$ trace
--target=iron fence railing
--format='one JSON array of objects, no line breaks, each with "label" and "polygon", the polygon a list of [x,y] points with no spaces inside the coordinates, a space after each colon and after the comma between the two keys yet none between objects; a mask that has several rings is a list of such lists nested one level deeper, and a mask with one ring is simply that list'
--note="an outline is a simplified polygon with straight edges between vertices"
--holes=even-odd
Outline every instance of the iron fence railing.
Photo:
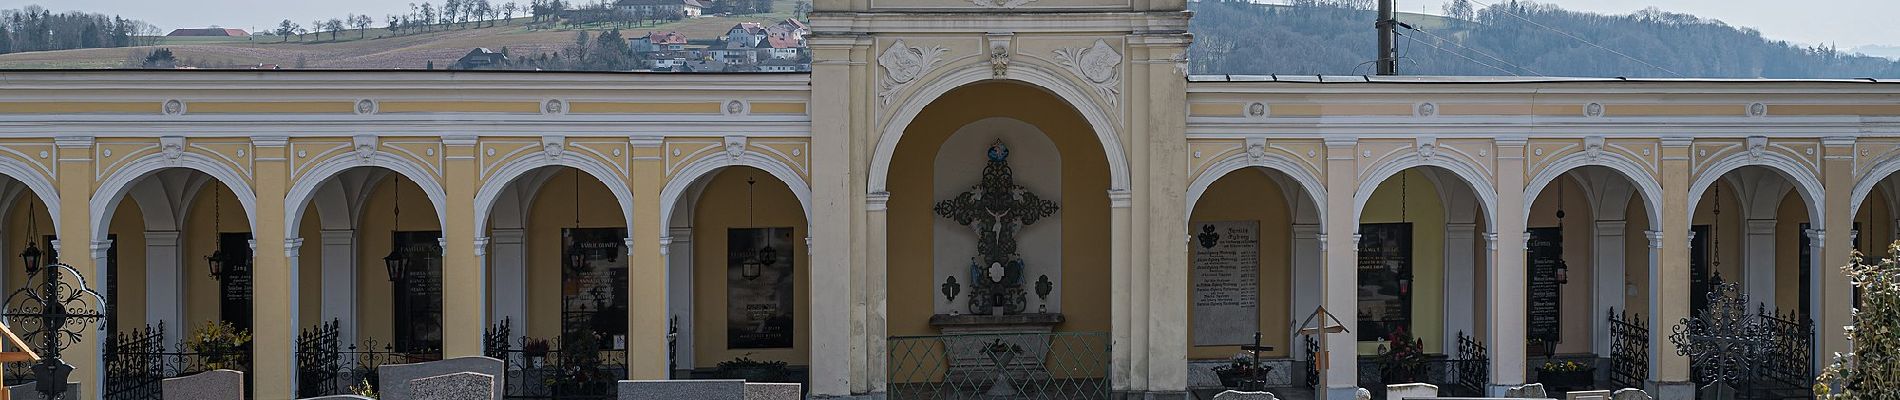
[{"label": "iron fence railing", "polygon": [[980,399],[984,398],[1075,399],[1107,399],[1109,395],[1110,340],[1105,332],[1058,332],[1054,333],[1015,333],[902,336],[889,338],[889,398],[898,400],[919,399]]},{"label": "iron fence railing", "polygon": [[588,335],[572,335],[565,342],[560,338],[544,340],[528,337],[521,337],[514,346],[495,349],[505,365],[505,399],[615,399],[617,381],[628,376],[629,353],[627,349],[603,348]]},{"label": "iron fence railing", "polygon": [[1649,332],[1648,322],[1642,315],[1611,309],[1607,315],[1610,338],[1610,370],[1607,378],[1613,386],[1621,388],[1637,388],[1644,387],[1645,382],[1649,377]]},{"label": "iron fence railing", "polygon": [[1306,372],[1304,382],[1306,387],[1310,389],[1317,389],[1321,379],[1321,371],[1317,370],[1320,363],[1319,357],[1322,353],[1318,339],[1315,335],[1305,335],[1302,339],[1305,350],[1305,361],[1304,366]]},{"label": "iron fence railing", "polygon": [[[103,352],[106,362],[103,397],[109,400],[157,400],[163,397],[161,383],[163,379],[188,375],[216,369],[228,369],[247,372],[245,379],[250,380],[251,355],[249,342],[228,346],[194,348],[181,342],[170,350],[166,349],[162,322],[158,325],[114,334],[109,337]],[[245,386],[247,393],[254,386],[247,382]]]},{"label": "iron fence railing", "polygon": [[441,360],[439,349],[423,349],[415,351],[399,350],[391,343],[370,338],[345,346],[341,343],[337,321],[333,320],[301,331],[297,343],[298,387],[297,392],[299,397],[312,397],[355,393],[358,388],[374,392],[380,385],[378,369],[383,365],[412,363]]},{"label": "iron fence railing", "polygon": [[1360,357],[1356,368],[1359,387],[1367,389],[1376,398],[1383,398],[1386,385],[1409,383],[1430,383],[1440,388],[1440,393],[1449,396],[1483,396],[1488,378],[1489,362],[1487,349],[1483,342],[1461,332],[1457,336],[1458,347],[1450,354],[1435,354],[1425,355],[1419,360],[1407,362],[1398,360],[1385,345],[1380,345],[1376,351],[1376,355]]}]

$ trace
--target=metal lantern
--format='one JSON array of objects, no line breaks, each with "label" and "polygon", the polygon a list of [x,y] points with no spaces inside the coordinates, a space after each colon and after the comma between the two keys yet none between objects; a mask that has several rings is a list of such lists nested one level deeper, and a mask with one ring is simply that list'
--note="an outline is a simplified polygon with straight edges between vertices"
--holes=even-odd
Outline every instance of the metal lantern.
[{"label": "metal lantern", "polygon": [[411,263],[410,258],[399,249],[392,248],[389,254],[383,258],[390,281],[395,282],[400,281],[406,278],[408,269]]},{"label": "metal lantern", "polygon": [[212,253],[205,257],[210,275],[214,280],[221,280],[229,271],[229,263],[224,253],[221,249],[215,249]]},{"label": "metal lantern", "polygon": [[763,264],[757,258],[748,258],[742,262],[742,277],[748,280],[752,280],[761,276]]},{"label": "metal lantern", "polygon": [[34,273],[44,264],[41,264],[43,253],[34,242],[28,241],[26,248],[20,255],[24,264],[25,269],[29,275]]}]

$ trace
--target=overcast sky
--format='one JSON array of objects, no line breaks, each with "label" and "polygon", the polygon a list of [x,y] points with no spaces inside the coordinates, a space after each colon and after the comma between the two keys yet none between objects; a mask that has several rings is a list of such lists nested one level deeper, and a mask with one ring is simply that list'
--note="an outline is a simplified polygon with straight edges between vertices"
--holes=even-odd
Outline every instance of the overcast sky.
[{"label": "overcast sky", "polygon": [[[1844,50],[1863,45],[1900,45],[1900,29],[1889,21],[1900,14],[1900,0],[1542,0],[1565,8],[1610,13],[1627,13],[1652,6],[1666,10],[1722,20],[1734,25],[1759,28],[1767,37],[1809,44],[1835,44]],[[235,28],[262,29],[286,18],[304,25],[317,18],[341,17],[349,13],[366,14],[375,17],[379,27],[385,14],[407,12],[409,0],[316,0],[310,1],[244,0],[0,0],[0,9],[15,9],[31,4],[40,4],[56,11],[78,10],[128,16],[144,20],[165,29],[218,25]],[[1438,15],[1445,0],[1399,0],[1400,8],[1408,12],[1426,11]],[[1504,0],[1475,0],[1482,5]],[[1267,2],[1279,2],[1284,0],[1257,0]],[[525,5],[529,0],[514,0]],[[490,0],[499,4],[506,0]],[[429,0],[439,4],[444,0]]]}]

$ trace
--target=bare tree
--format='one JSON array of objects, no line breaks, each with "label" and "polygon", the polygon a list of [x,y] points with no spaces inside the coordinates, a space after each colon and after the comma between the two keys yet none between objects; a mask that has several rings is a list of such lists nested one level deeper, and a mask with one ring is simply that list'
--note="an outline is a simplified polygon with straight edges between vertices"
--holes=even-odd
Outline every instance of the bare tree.
[{"label": "bare tree", "polygon": [[517,8],[517,3],[513,1],[510,1],[501,5],[501,13],[505,24],[512,24],[512,18]]},{"label": "bare tree", "polygon": [[298,28],[297,24],[288,19],[284,19],[280,23],[275,31],[276,34],[280,36],[281,42],[287,42],[289,35],[295,32]]}]

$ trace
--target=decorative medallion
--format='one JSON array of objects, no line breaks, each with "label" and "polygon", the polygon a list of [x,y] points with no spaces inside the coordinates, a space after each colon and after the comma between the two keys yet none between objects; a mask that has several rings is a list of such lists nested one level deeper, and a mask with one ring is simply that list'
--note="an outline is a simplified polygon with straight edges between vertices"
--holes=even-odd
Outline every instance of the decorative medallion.
[{"label": "decorative medallion", "polygon": [[728,136],[724,137],[724,150],[728,157],[735,162],[743,155],[747,140],[746,136],[738,136]]},{"label": "decorative medallion", "polygon": [[163,113],[167,115],[180,115],[184,113],[185,107],[183,101],[172,99],[163,103]]},{"label": "decorative medallion", "polygon": [[1587,117],[1602,117],[1604,110],[1604,106],[1600,103],[1593,102],[1586,105],[1584,111],[1584,115]]},{"label": "decorative medallion", "polygon": [[1587,159],[1593,162],[1599,159],[1605,142],[1604,136],[1588,136],[1584,138],[1584,153]]},{"label": "decorative medallion", "polygon": [[371,159],[376,150],[378,143],[377,137],[372,135],[358,135],[352,137],[353,146],[354,152],[360,161],[367,162]]},{"label": "decorative medallion", "polygon": [[1423,159],[1432,159],[1436,154],[1436,137],[1419,137],[1415,139],[1416,145],[1416,150],[1419,157]]},{"label": "decorative medallion", "polygon": [[1006,77],[1011,52],[1009,38],[1007,34],[1000,35],[991,35],[988,42],[989,54],[992,70],[992,77],[1000,79]]},{"label": "decorative medallion", "polygon": [[738,100],[729,100],[725,106],[725,113],[729,115],[740,114],[744,112],[744,103]]},{"label": "decorative medallion", "polygon": [[542,137],[542,144],[544,155],[550,159],[559,159],[563,153],[565,142],[565,136],[550,135]]},{"label": "decorative medallion", "polygon": [[565,113],[564,101],[557,99],[548,99],[544,104],[543,113],[547,115],[558,115]]},{"label": "decorative medallion", "polygon": [[1748,105],[1748,116],[1757,117],[1765,116],[1766,112],[1766,108],[1765,104],[1758,102]]},{"label": "decorative medallion", "polygon": [[1204,224],[1200,233],[1196,237],[1201,247],[1205,249],[1210,249],[1217,245],[1220,237],[1215,226],[1211,224]]},{"label": "decorative medallion", "polygon": [[1250,162],[1256,164],[1263,163],[1266,158],[1265,150],[1266,146],[1266,142],[1265,138],[1253,137],[1245,139],[1245,152]]},{"label": "decorative medallion", "polygon": [[1416,106],[1416,116],[1425,117],[1432,117],[1436,115],[1437,109],[1435,103],[1425,102],[1426,103],[1421,103]]},{"label": "decorative medallion", "polygon": [[1103,40],[1098,39],[1093,46],[1085,48],[1061,49],[1054,50],[1058,63],[1091,84],[1104,99],[1108,107],[1115,107],[1118,101],[1119,87],[1119,68],[1123,56]]},{"label": "decorative medallion", "polygon": [[1765,153],[1768,140],[1765,136],[1751,136],[1746,138],[1747,152],[1751,160],[1757,161],[1761,159]]},{"label": "decorative medallion", "polygon": [[1248,115],[1252,117],[1263,117],[1267,115],[1268,109],[1264,103],[1257,102],[1249,104]]},{"label": "decorative medallion", "polygon": [[374,114],[376,111],[376,102],[369,99],[361,99],[356,102],[355,111],[358,115]]},{"label": "decorative medallion", "polygon": [[878,57],[878,62],[884,71],[883,86],[879,96],[883,104],[887,105],[894,99],[894,95],[910,83],[923,76],[937,63],[941,61],[940,56],[949,50],[939,46],[933,46],[928,48],[908,46],[899,38]]},{"label": "decorative medallion", "polygon": [[166,159],[174,161],[179,160],[184,152],[185,138],[174,136],[160,137],[160,148],[161,152]]}]

